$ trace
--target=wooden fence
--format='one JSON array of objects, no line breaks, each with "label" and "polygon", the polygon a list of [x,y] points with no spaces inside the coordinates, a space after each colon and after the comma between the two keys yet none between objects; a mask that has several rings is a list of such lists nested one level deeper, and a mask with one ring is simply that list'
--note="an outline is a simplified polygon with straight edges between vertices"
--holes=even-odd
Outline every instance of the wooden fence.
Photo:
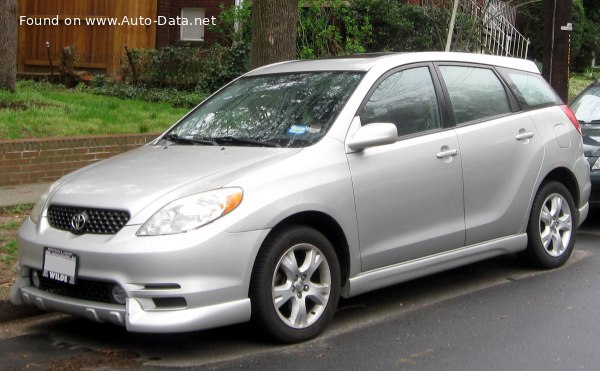
[{"label": "wooden fence", "polygon": [[[139,25],[140,17],[154,21],[157,17],[157,0],[19,0],[19,35],[18,72],[47,72],[50,64],[48,52],[54,68],[58,66],[62,49],[68,46],[74,46],[77,53],[76,68],[99,69],[112,73],[117,71],[124,54],[124,46],[131,48],[154,48],[156,43],[156,22],[149,25]],[[133,22],[137,20],[138,25],[127,24],[121,25],[87,25],[89,19],[116,19],[120,24],[125,16]]]}]

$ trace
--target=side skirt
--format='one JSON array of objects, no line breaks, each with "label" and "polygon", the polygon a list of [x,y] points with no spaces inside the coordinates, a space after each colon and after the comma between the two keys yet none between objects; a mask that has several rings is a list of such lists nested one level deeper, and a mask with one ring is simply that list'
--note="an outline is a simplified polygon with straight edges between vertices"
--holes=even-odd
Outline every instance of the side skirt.
[{"label": "side skirt", "polygon": [[527,234],[520,234],[458,249],[447,252],[378,269],[362,273],[349,279],[348,283],[343,287],[342,296],[347,298],[377,289],[407,281],[424,276],[505,254],[515,253],[525,249],[527,245]]}]

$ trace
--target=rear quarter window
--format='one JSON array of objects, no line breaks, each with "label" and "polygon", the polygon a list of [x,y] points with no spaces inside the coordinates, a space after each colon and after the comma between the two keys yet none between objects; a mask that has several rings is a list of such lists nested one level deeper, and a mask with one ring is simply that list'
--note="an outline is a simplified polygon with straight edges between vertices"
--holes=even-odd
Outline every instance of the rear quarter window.
[{"label": "rear quarter window", "polygon": [[521,105],[527,108],[535,108],[560,104],[562,104],[562,102],[558,96],[541,75],[529,72],[505,69],[501,70],[503,76],[515,94]]}]

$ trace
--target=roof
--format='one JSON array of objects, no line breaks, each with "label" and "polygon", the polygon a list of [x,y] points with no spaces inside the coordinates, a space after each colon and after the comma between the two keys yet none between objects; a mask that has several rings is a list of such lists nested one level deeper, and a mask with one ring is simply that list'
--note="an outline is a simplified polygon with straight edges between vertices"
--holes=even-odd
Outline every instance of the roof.
[{"label": "roof", "polygon": [[282,62],[261,67],[249,72],[248,76],[267,74],[317,71],[367,71],[376,66],[392,68],[401,65],[422,62],[465,62],[504,67],[539,73],[537,66],[529,60],[473,53],[441,52],[416,52],[414,53],[368,54],[326,59]]}]

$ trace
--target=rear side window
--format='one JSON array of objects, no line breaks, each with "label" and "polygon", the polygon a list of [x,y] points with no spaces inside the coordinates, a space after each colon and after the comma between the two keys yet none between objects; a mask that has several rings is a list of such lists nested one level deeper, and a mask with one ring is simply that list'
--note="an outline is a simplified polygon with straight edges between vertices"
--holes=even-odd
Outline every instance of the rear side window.
[{"label": "rear side window", "polygon": [[464,66],[440,66],[439,68],[448,91],[456,124],[462,123],[510,113],[511,111],[510,104],[503,85],[494,72],[490,69]]},{"label": "rear side window", "polygon": [[562,104],[561,100],[541,75],[522,71],[511,70],[503,69],[502,71],[505,78],[511,87],[515,92],[520,103],[526,107],[534,108],[559,104]]}]

